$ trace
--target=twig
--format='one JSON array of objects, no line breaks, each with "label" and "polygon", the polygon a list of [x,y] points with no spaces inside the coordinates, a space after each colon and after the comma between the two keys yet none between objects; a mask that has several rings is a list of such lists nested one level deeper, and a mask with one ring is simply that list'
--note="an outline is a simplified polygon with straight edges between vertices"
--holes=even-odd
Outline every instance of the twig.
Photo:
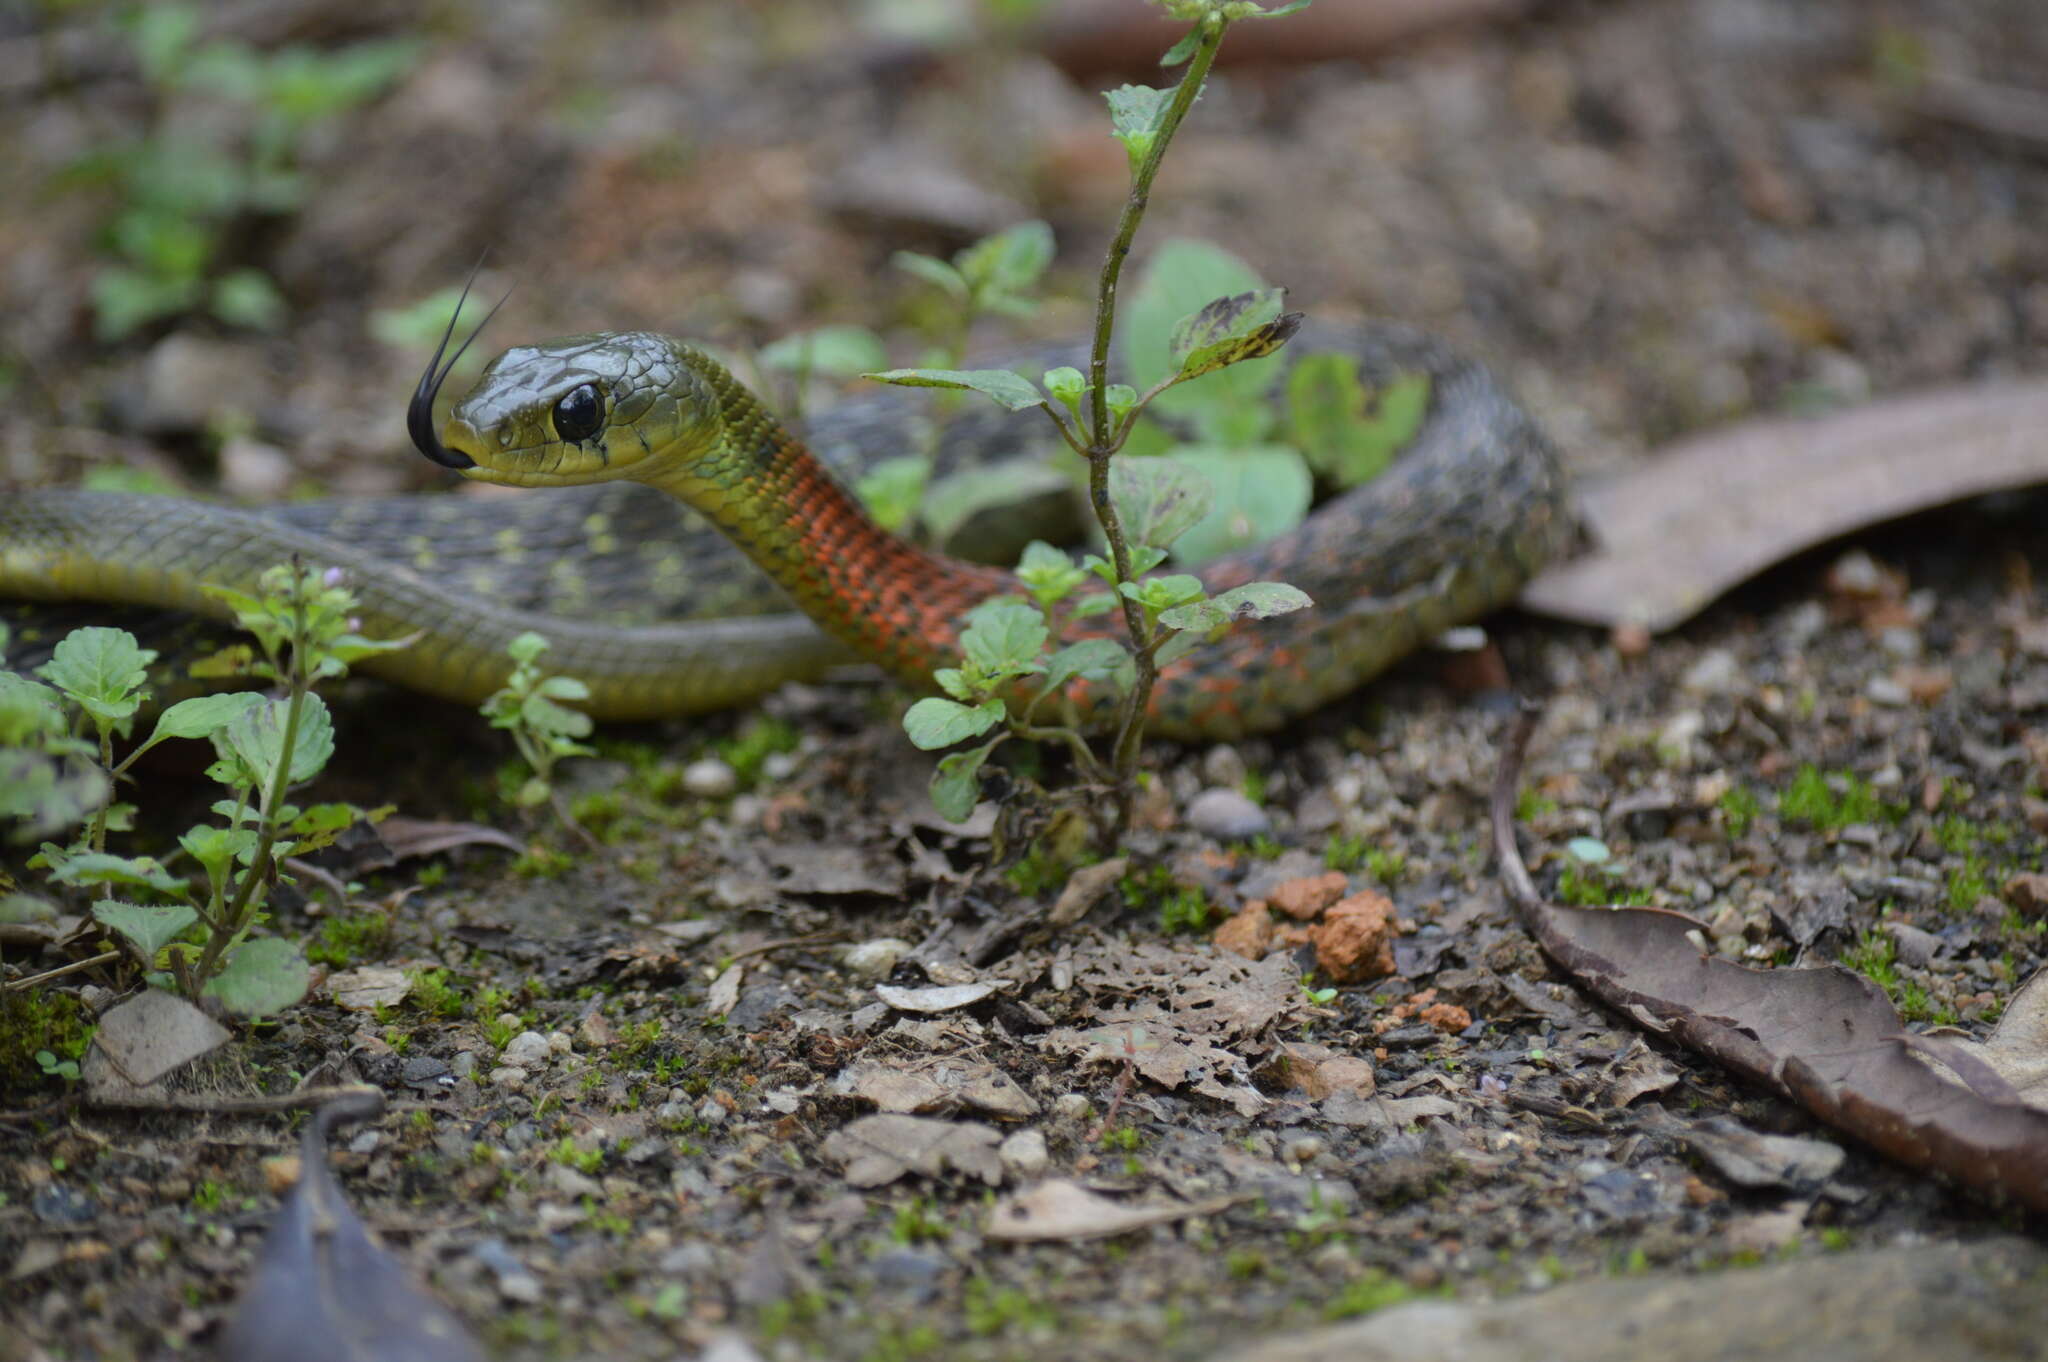
[{"label": "twig", "polygon": [[119,960],[123,953],[117,949],[79,960],[33,975],[0,985],[0,991],[22,991],[45,981],[103,964]]}]

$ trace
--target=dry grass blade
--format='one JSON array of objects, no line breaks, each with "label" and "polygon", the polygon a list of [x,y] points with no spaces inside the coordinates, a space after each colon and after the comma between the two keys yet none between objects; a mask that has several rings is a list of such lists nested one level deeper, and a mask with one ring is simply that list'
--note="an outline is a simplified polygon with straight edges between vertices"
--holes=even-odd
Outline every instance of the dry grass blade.
[{"label": "dry grass blade", "polygon": [[[1838,966],[1808,969],[1753,969],[1704,953],[1693,940],[1699,924],[1677,913],[1643,908],[1573,908],[1546,902],[1539,896],[1515,843],[1513,809],[1523,756],[1536,716],[1526,710],[1506,744],[1493,793],[1492,823],[1501,876],[1510,898],[1545,951],[1587,991],[1640,1022],[1797,1101],[1826,1123],[1909,1165],[1937,1171],[1978,1190],[2048,1211],[2048,1110],[2022,1100],[2026,1085],[2004,1087],[1983,1081],[1977,1062],[1962,1065],[1975,1083],[1951,1078],[1922,1060],[1886,994],[1874,982]],[[2005,1061],[2019,1030],[2035,1022],[2048,992],[2038,975],[2014,997],[1998,1036],[1969,1052],[2008,1076],[2040,1058],[2029,1052],[2018,1066]]]}]

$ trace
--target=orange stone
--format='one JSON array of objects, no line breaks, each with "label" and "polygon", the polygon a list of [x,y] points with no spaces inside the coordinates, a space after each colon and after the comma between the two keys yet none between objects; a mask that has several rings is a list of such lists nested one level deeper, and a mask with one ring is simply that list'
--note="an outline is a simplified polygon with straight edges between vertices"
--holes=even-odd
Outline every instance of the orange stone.
[{"label": "orange stone", "polygon": [[1273,938],[1274,926],[1270,911],[1264,901],[1254,901],[1214,929],[1213,940],[1218,947],[1252,960],[1263,959],[1268,952]]},{"label": "orange stone", "polygon": [[1343,897],[1348,886],[1348,879],[1342,872],[1332,871],[1322,875],[1292,879],[1277,885],[1268,896],[1273,908],[1300,921],[1309,921]]},{"label": "orange stone", "polygon": [[1394,918],[1394,906],[1385,895],[1369,889],[1340,900],[1326,911],[1323,921],[1310,931],[1316,947],[1318,968],[1329,980],[1342,985],[1393,974],[1395,968],[1391,946]]}]

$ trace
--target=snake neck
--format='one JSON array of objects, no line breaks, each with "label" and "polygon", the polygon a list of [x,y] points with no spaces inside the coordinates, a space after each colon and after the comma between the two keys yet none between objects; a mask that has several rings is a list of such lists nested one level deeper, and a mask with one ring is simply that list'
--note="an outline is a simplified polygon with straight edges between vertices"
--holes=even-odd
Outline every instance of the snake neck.
[{"label": "snake neck", "polygon": [[934,669],[957,664],[963,615],[986,598],[1018,591],[1011,574],[923,550],[881,527],[799,438],[777,421],[748,389],[710,358],[693,353],[688,359],[715,396],[722,433],[700,456],[673,461],[644,479],[715,520],[755,563],[827,632],[901,678],[926,686]]}]

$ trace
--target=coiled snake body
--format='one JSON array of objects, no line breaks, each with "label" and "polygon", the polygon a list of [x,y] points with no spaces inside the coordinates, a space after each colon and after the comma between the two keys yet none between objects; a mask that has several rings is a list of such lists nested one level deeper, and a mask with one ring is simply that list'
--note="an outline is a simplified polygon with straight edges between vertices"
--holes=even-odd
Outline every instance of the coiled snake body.
[{"label": "coiled snake body", "polygon": [[[983,598],[1017,590],[1008,573],[931,554],[879,530],[836,479],[906,447],[902,395],[891,393],[836,408],[810,430],[822,462],[719,365],[693,346],[645,332],[573,338],[500,355],[437,432],[416,400],[415,438],[429,455],[477,480],[570,490],[487,502],[433,496],[333,502],[254,512],[165,498],[38,488],[0,500],[0,597],[133,602],[220,615],[201,583],[244,583],[288,556],[344,570],[363,605],[365,633],[420,635],[414,647],[365,661],[362,669],[470,705],[503,683],[508,641],[529,628],[550,638],[549,668],[585,679],[597,717],[638,718],[698,712],[744,703],[783,680],[813,677],[856,654],[921,688],[957,657],[962,616]],[[1419,432],[1384,476],[1330,500],[1282,539],[1208,564],[1199,574],[1212,591],[1255,580],[1290,581],[1316,605],[1277,619],[1244,624],[1166,669],[1154,704],[1154,731],[1185,737],[1225,737],[1274,727],[1361,684],[1434,634],[1509,602],[1567,531],[1563,481],[1549,443],[1485,369],[1410,329],[1381,324],[1345,331],[1311,328],[1292,347],[1354,352],[1369,384],[1420,371],[1431,377],[1430,409]],[[781,601],[693,522],[712,522],[787,595]],[[981,445],[989,425],[976,417],[952,444]]]}]

